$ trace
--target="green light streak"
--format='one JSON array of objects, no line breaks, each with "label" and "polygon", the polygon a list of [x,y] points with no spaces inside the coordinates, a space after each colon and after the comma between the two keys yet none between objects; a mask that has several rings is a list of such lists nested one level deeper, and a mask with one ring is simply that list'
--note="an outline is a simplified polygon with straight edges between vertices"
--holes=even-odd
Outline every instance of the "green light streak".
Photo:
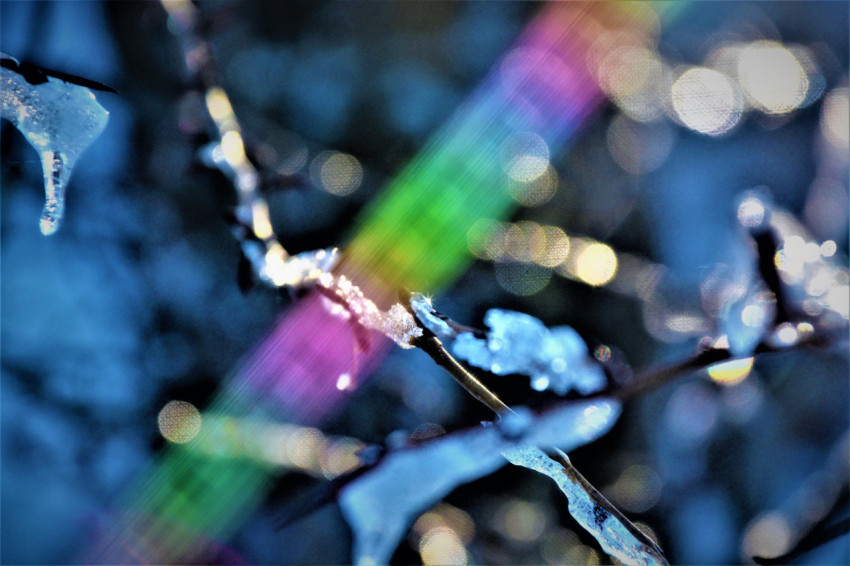
[{"label": "green light streak", "polygon": [[476,111],[449,125],[387,188],[386,196],[369,209],[357,229],[357,234],[346,251],[357,269],[375,275],[390,288],[404,287],[428,291],[439,289],[457,276],[472,259],[467,246],[467,231],[479,218],[500,218],[508,214],[515,205],[507,190],[505,176],[500,163],[500,145],[515,132],[507,123],[511,113],[507,103],[492,97],[483,102]]}]

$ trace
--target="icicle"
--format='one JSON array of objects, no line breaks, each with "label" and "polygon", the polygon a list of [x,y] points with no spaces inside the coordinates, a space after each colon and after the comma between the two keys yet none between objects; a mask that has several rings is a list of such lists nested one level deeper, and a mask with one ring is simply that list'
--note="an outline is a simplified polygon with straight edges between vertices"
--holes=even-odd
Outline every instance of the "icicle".
[{"label": "icicle", "polygon": [[40,221],[41,232],[46,235],[55,234],[61,222],[64,210],[65,190],[73,168],[78,158],[102,132],[108,122],[108,112],[98,104],[93,93],[86,87],[39,72],[23,73],[17,60],[0,52],[3,62],[0,72],[0,116],[13,123],[40,155],[44,172],[45,204]]},{"label": "icicle", "polygon": [[44,172],[45,194],[45,203],[40,220],[40,230],[45,235],[51,235],[58,229],[64,210],[64,199],[65,187],[70,176],[70,168],[65,166],[61,154],[51,151],[44,151],[42,155],[42,165]]}]

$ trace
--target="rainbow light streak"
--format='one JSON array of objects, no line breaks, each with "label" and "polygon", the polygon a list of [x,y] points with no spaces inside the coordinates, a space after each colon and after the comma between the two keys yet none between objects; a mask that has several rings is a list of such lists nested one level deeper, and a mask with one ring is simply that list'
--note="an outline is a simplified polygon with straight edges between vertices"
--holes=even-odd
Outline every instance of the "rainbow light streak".
[{"label": "rainbow light streak", "polygon": [[587,69],[585,40],[573,30],[582,26],[590,11],[587,5],[556,4],[547,9],[531,23],[516,45],[501,61],[483,84],[410,165],[388,186],[386,195],[368,211],[347,251],[348,268],[367,274],[373,285],[391,290],[400,287],[428,291],[437,290],[456,277],[471,261],[466,241],[467,230],[480,218],[502,218],[516,206],[508,191],[501,157],[503,144],[522,132],[534,132],[550,145],[562,145],[604,97]]},{"label": "rainbow light streak", "polygon": [[[466,241],[467,230],[480,218],[504,218],[515,206],[507,189],[501,154],[503,145],[519,133],[534,132],[554,150],[564,146],[604,98],[586,65],[592,41],[606,28],[626,26],[632,31],[647,29],[650,19],[643,3],[555,3],[547,6],[528,26],[522,36],[471,97],[394,181],[360,221],[340,270],[360,285],[365,294],[383,308],[393,301],[398,287],[434,293],[460,274],[472,260]],[[264,498],[274,469],[255,460],[226,453],[212,457],[192,448],[194,443],[209,444],[214,433],[202,425],[200,436],[184,445],[173,445],[128,495],[122,520],[111,528],[95,551],[94,561],[112,563],[170,563],[192,561],[203,555],[210,539],[226,540]],[[281,317],[272,333],[254,350],[232,383],[208,411],[215,414],[263,417],[263,413],[283,414],[287,420],[315,424],[347,397],[336,386],[340,373],[365,375],[392,343],[374,333],[369,336],[370,349],[354,354],[358,341],[347,322],[329,313],[318,295],[305,298]]]}]

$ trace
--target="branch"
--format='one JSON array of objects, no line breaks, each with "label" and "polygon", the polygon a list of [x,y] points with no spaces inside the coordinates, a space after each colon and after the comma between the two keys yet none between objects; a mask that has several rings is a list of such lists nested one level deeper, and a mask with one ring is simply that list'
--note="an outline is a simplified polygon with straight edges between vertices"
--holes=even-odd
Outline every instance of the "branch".
[{"label": "branch", "polygon": [[[589,529],[607,553],[611,548],[601,529],[605,517],[610,517],[620,524],[633,536],[640,546],[639,551],[658,564],[668,564],[661,549],[645,534],[641,531],[612,504],[574,467],[566,456],[553,446],[550,450],[559,456],[551,457],[563,467],[563,471],[594,505],[594,512],[598,529]],[[436,363],[442,367],[470,394],[489,408],[501,418],[515,413],[470,372],[463,367],[445,348],[440,340],[419,320],[410,303],[411,293],[407,291],[401,292],[402,302],[423,330],[423,335],[411,340],[411,344],[427,353]],[[516,459],[508,458],[514,464],[529,467],[523,458]],[[460,327],[443,315],[437,315],[454,329]],[[535,467],[530,467],[538,472],[543,471]]]},{"label": "branch", "polygon": [[666,384],[677,380],[696,371],[703,369],[720,362],[731,360],[733,356],[728,349],[720,348],[710,348],[697,353],[693,357],[659,368],[654,368],[644,372],[625,385],[608,389],[590,396],[611,396],[621,400],[631,399],[641,394],[653,391]]},{"label": "branch", "polygon": [[550,457],[564,467],[564,472],[570,479],[574,483],[587,493],[591,500],[597,505],[606,511],[617,521],[624,526],[635,539],[645,547],[645,552],[660,564],[668,564],[663,552],[656,542],[639,529],[599,492],[571,463],[563,452],[556,450],[554,454],[549,454]]},{"label": "branch", "polygon": [[442,367],[469,393],[476,399],[484,404],[501,418],[509,414],[513,411],[505,404],[489,389],[484,385],[471,373],[462,366],[445,348],[437,337],[426,328],[423,327],[423,335],[410,341],[412,345],[422,350],[432,358],[436,363]]},{"label": "branch", "polygon": [[[258,280],[276,288],[300,286],[316,277],[304,280],[299,269],[312,253],[291,257],[279,240],[271,224],[268,203],[260,192],[262,177],[248,157],[241,127],[226,91],[220,86],[210,44],[198,32],[198,11],[190,0],[161,0],[162,5],[169,15],[170,27],[180,41],[184,64],[189,80],[203,90],[206,110],[214,126],[214,146],[210,166],[216,168],[232,181],[238,198],[238,204],[234,212],[234,220],[230,223],[232,232],[240,244],[243,256],[250,264]],[[249,288],[252,282],[245,276],[244,269],[239,278],[240,288]],[[335,258],[331,263],[329,270],[335,265]],[[323,264],[319,270],[326,271]]]},{"label": "branch", "polygon": [[690,358],[664,367],[649,369],[623,386],[609,388],[589,396],[590,398],[600,396],[613,397],[624,401],[655,390],[666,384],[677,380],[699,370],[705,369],[717,363],[767,354],[780,353],[827,346],[846,340],[846,336],[840,332],[832,332],[812,326],[815,330],[792,344],[784,345],[772,344],[769,340],[760,342],[755,348],[751,356],[735,356],[728,349],[713,347],[700,351]]}]

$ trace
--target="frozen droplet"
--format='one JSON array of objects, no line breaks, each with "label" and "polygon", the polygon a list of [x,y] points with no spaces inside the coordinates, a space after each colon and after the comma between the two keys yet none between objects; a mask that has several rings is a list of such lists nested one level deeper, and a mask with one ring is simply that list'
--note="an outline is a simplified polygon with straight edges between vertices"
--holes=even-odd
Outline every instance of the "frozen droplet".
[{"label": "frozen droplet", "polygon": [[73,168],[78,158],[102,132],[108,122],[108,112],[97,102],[93,93],[88,88],[51,76],[39,75],[37,79],[25,76],[16,70],[19,66],[17,61],[7,55],[0,53],[4,63],[0,71],[0,116],[13,123],[40,155],[44,174],[45,204],[40,221],[40,229],[46,236],[56,232],[63,217],[65,190]]},{"label": "frozen droplet", "polygon": [[531,387],[536,391],[544,391],[549,387],[550,383],[550,379],[546,376],[539,376],[531,380]]}]

